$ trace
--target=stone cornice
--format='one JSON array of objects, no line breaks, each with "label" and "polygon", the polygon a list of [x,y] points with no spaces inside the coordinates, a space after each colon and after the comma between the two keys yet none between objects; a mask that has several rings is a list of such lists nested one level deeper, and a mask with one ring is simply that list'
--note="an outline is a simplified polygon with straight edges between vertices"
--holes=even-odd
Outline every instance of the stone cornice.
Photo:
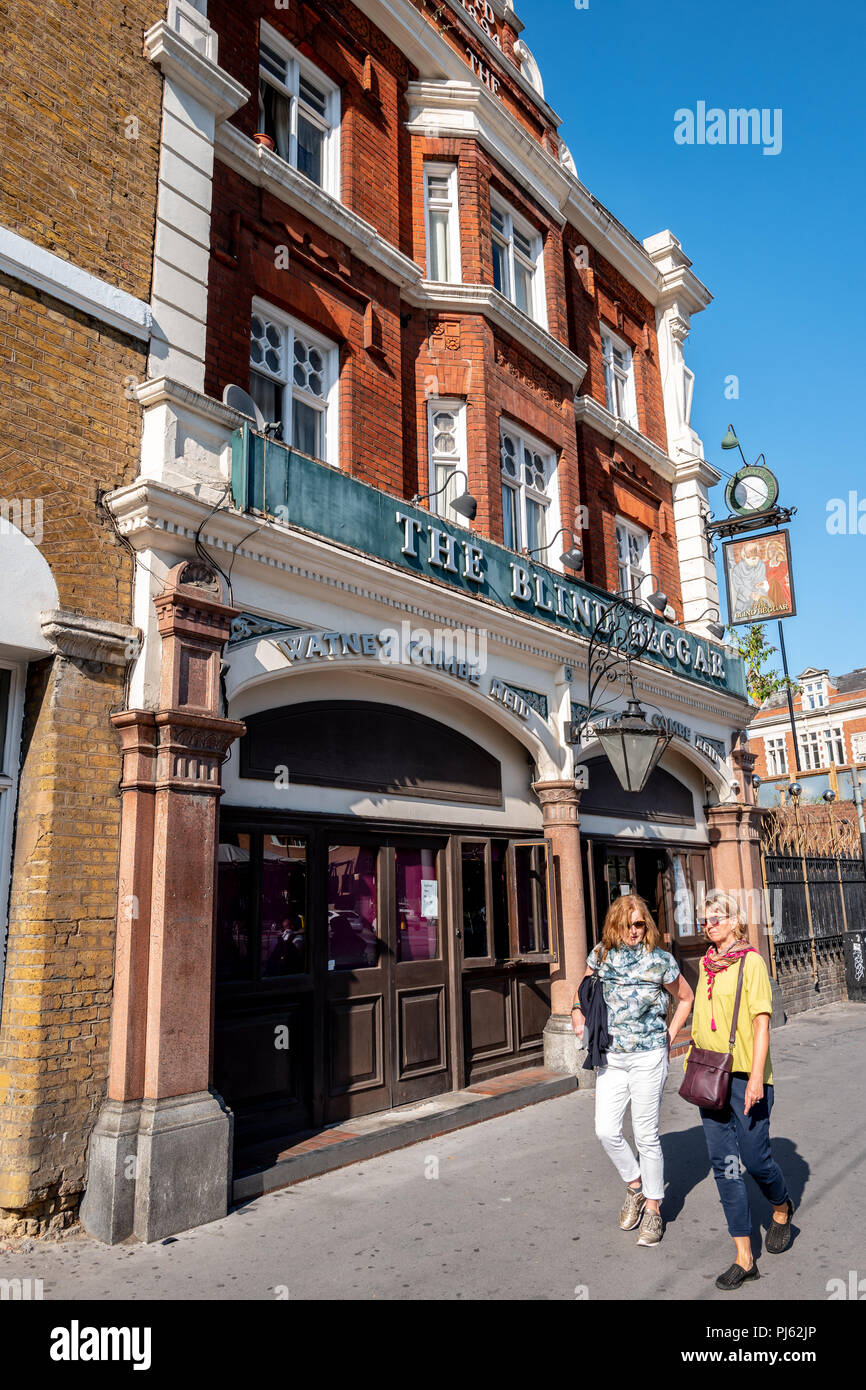
[{"label": "stone cornice", "polygon": [[636,289],[653,305],[657,304],[660,294],[660,276],[640,242],[628,230],[575,176],[570,176],[568,194],[562,210],[565,217],[624,277]]},{"label": "stone cornice", "polygon": [[144,35],[144,54],[160,68],[165,78],[171,80],[190,93],[212,113],[218,123],[225,120],[249,101],[250,92],[214,62],[200,52],[165,21],[161,20],[152,26]]},{"label": "stone cornice", "polygon": [[152,313],[148,304],[116,286],[5,227],[0,227],[0,272],[19,280],[138,340],[147,342],[151,333]]},{"label": "stone cornice", "polygon": [[167,405],[176,410],[182,409],[199,415],[230,430],[235,430],[247,420],[246,416],[212,397],[208,396],[170,378],[161,377],[148,379],[131,389],[134,397],[145,410],[161,405]]},{"label": "stone cornice", "polygon": [[427,310],[482,315],[496,327],[517,341],[534,357],[542,362],[551,371],[576,389],[582,383],[588,365],[490,285],[435,282],[425,280],[404,291],[404,298],[413,305]]},{"label": "stone cornice", "polygon": [[678,469],[667,454],[640,432],[614,415],[588,394],[575,397],[574,409],[577,422],[586,424],[609,439],[616,441],[625,449],[647,464],[666,481],[673,482],[678,476]]},{"label": "stone cornice", "polygon": [[126,665],[138,655],[141,634],[138,628],[84,615],[70,610],[59,609],[46,611],[41,614],[41,624],[43,633],[57,655],[81,660],[120,666]]},{"label": "stone cornice", "polygon": [[[430,578],[418,576],[370,555],[301,530],[224,507],[214,511],[208,501],[143,478],[105,497],[122,533],[137,551],[151,548],[188,559],[196,534],[210,551],[233,557],[235,578],[254,565],[259,576],[281,584],[278,575],[294,576],[297,581],[321,584],[345,594],[347,603],[371,603],[411,615],[411,619],[448,627],[486,627],[490,641],[532,659],[571,667],[586,674],[588,639],[580,634],[557,630],[527,614],[515,612],[485,598],[465,594]],[[707,718],[741,729],[748,723],[749,708],[743,698],[690,679],[650,662],[638,661],[634,668],[637,693],[683,707],[693,718],[703,711]]]},{"label": "stone cornice", "polygon": [[480,84],[475,84],[462,77],[448,80],[411,82],[406,90],[411,116],[406,126],[412,134],[423,136],[432,132],[447,137],[475,139],[504,167],[517,175],[518,181],[526,184],[527,190],[560,226],[566,219],[563,208],[574,180],[556,159]]},{"label": "stone cornice", "polygon": [[228,122],[218,128],[215,139],[215,155],[226,165],[256,186],[262,187],[289,206],[296,207],[315,224],[348,247],[356,257],[402,288],[420,282],[424,271],[378,234],[374,227],[296,170],[274,153],[257,144]]},{"label": "stone cornice", "polygon": [[690,481],[694,479],[708,487],[714,486],[721,480],[722,474],[711,464],[705,459],[695,456],[675,460],[676,470],[675,484]]},{"label": "stone cornice", "polygon": [[643,245],[649,258],[657,270],[660,281],[660,290],[657,306],[660,313],[676,305],[690,315],[704,310],[712,301],[713,295],[692,271],[692,263],[683,250],[680,242],[668,229],[645,239]]}]

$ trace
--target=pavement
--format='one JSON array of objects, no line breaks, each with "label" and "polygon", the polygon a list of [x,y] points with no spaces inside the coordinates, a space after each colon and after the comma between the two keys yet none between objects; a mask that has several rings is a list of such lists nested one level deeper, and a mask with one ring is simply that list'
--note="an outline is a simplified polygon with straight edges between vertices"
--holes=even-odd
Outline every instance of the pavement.
[{"label": "pavement", "polygon": [[[714,1279],[734,1259],[696,1110],[677,1097],[682,1064],[673,1065],[662,1104],[662,1140],[666,1163],[665,1236],[658,1248],[636,1247],[636,1235],[617,1228],[623,1186],[594,1136],[594,1092],[577,1091],[257,1197],[219,1221],[154,1245],[104,1246],[77,1231],[57,1240],[10,1242],[0,1248],[0,1279],[40,1279],[45,1300],[274,1300],[470,1300],[679,1299],[727,1302],[772,1299],[804,1301],[866,1293],[866,1235],[862,1197],[866,1175],[866,1005],[839,1003],[798,1016],[771,1034],[776,1091],[772,1122],[774,1150],[795,1198],[794,1243],[781,1257],[758,1253],[762,1278],[730,1295],[715,1290]],[[766,1229],[770,1211],[748,1178],[758,1225]]]}]

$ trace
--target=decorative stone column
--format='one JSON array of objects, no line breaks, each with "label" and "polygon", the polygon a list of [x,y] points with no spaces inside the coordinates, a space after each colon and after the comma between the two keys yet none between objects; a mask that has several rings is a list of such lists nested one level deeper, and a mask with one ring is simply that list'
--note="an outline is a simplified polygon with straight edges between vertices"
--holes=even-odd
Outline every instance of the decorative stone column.
[{"label": "decorative stone column", "polygon": [[579,791],[571,780],[535,783],[532,788],[541,803],[544,820],[544,833],[552,842],[555,913],[558,929],[558,962],[551,965],[551,1015],[544,1029],[544,1065],[551,1070],[576,1075],[583,1086],[594,1085],[594,1073],[582,1070],[585,1053],[572,1029],[570,1010],[575,991],[586,970],[587,945],[579,823]]},{"label": "decorative stone column", "polygon": [[243,733],[245,725],[219,717],[221,653],[237,611],[226,604],[222,580],[197,560],[176,565],[155,605],[163,648],[159,711],[125,711],[113,717],[123,745],[122,814],[115,981],[108,1094],[92,1137],[82,1223],[91,1234],[113,1243],[131,1234],[151,1242],[227,1213],[231,1142],[229,1116],[210,1087],[215,891],[221,766],[234,739]]}]

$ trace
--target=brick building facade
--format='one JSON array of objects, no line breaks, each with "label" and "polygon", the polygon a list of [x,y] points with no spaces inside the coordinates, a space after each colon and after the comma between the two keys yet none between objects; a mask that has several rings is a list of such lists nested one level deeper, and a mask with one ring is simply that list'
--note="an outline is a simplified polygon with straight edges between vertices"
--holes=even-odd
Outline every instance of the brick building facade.
[{"label": "brick building facade", "polygon": [[[866,764],[866,669],[860,668],[833,678],[827,669],[807,668],[797,676],[798,691],[793,696],[794,715],[797,731],[800,771],[806,773],[828,772],[831,788],[838,793],[838,769]],[[777,787],[782,788],[798,774],[786,694],[783,690],[767,700],[755,714],[749,728],[750,745],[756,756],[755,771],[769,786],[765,795]]]},{"label": "brick building facade", "polygon": [[[69,1007],[47,985],[56,963],[40,947],[36,1011],[22,1035],[12,957],[33,916],[10,928],[0,1121],[9,1137],[0,1204],[34,1222],[81,1195],[84,1226],[104,1240],[154,1239],[224,1213],[240,1174],[276,1185],[284,1137],[538,1063],[579,1072],[567,1008],[611,896],[631,885],[651,899],[672,950],[695,971],[699,898],[710,882],[753,894],[760,882],[742,663],[706,636],[719,597],[701,515],[717,477],[690,422],[691,377],[682,355],[691,320],[711,299],[670,231],[638,242],[581,184],[515,11],[503,0],[323,0],[274,6],[171,0],[166,14],[138,15],[145,37],[126,31],[142,131],[160,134],[134,184],[153,195],[152,266],[123,287],[147,302],[148,355],[117,337],[126,390],[107,426],[129,446],[106,477],[114,577],[138,560],[103,616],[120,646],[99,699],[81,684],[98,673],[75,666],[64,738],[79,738],[111,793],[77,769],[61,794],[95,798],[82,816],[99,871],[67,882],[52,917],[51,950],[67,949],[71,982],[84,964],[80,934],[92,930],[104,955],[68,994],[94,1017],[56,1020],[92,1090],[53,1095],[52,1126],[78,1136],[68,1159],[38,1134],[51,1081],[31,1081],[25,1128],[14,1132],[22,1075],[57,1069],[47,1010]],[[591,728],[576,746],[569,732],[586,696],[588,635],[618,589],[642,603],[662,589],[667,606],[635,685],[671,741],[643,796],[622,802]],[[17,841],[39,767],[26,718]],[[249,391],[269,428],[262,430],[223,400],[231,384]],[[49,830],[60,854],[74,850],[53,806]],[[115,953],[109,1057],[104,1034],[112,943]],[[36,661],[29,707],[40,711]],[[104,895],[116,884],[114,922]]]}]

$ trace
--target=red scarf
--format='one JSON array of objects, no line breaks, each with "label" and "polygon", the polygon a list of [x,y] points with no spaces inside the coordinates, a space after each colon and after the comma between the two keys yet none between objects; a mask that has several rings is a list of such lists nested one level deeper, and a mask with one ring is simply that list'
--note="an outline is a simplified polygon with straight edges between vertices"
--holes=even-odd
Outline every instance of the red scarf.
[{"label": "red scarf", "polygon": [[715,977],[728,969],[730,965],[738,961],[748,953],[758,948],[748,944],[741,944],[731,948],[723,955],[717,957],[711,944],[702,960],[708,981],[707,996],[711,1006],[711,1030],[716,1032],[716,1026],[712,997]]}]

